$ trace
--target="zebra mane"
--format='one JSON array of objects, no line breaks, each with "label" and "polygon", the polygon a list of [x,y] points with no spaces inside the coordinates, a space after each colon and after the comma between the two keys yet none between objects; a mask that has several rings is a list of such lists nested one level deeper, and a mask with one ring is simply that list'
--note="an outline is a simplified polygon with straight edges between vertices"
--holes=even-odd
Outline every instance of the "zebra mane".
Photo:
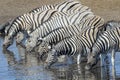
[{"label": "zebra mane", "polygon": [[[23,14],[23,15],[18,16],[11,21],[10,26],[7,30],[6,33],[7,34],[11,33],[12,34],[10,29],[11,29],[13,25],[16,25],[15,23],[18,23],[16,24],[20,26],[21,26],[21,24],[17,22],[22,20],[19,19],[25,15],[27,14]],[[18,32],[22,30],[22,28],[18,27],[15,28],[18,29],[19,29]],[[16,35],[14,32],[13,35]]]},{"label": "zebra mane", "polygon": [[10,27],[6,30],[6,34],[7,34],[11,33],[9,31],[14,23],[17,22],[17,18],[18,20],[20,16],[18,16],[12,20],[10,24]]}]

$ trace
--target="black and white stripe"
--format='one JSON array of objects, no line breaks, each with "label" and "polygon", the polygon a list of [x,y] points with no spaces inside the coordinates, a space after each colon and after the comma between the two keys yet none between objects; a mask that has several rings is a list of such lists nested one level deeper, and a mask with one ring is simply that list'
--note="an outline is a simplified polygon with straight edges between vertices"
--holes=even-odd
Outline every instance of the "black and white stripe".
[{"label": "black and white stripe", "polygon": [[[26,31],[28,34],[32,31],[38,27],[40,27],[38,26],[51,18],[57,18],[55,17],[65,16],[63,15],[67,16],[65,14],[61,12],[59,12],[55,10],[51,10],[53,9],[49,10],[46,10],[39,13],[34,14],[30,13],[32,14],[26,13],[28,14],[23,14],[23,15],[18,17],[15,19],[14,20],[7,31],[6,35],[8,35],[5,37],[11,37],[12,38],[20,31]],[[7,43],[8,39],[7,41],[8,38],[5,38],[4,45],[7,45],[8,41]]]},{"label": "black and white stripe", "polygon": [[38,12],[45,11],[43,10],[55,9],[54,5],[43,5],[43,6],[36,8],[30,11],[29,12],[29,13],[33,13],[33,14]]},{"label": "black and white stripe", "polygon": [[88,10],[86,11],[91,11],[91,9],[86,6],[82,5],[80,1],[74,0],[67,0],[65,1],[64,1],[54,5],[56,10],[57,10],[61,12],[65,12],[71,14],[78,12]]},{"label": "black and white stripe", "polygon": [[64,12],[70,14],[77,13],[75,12],[83,11],[88,10],[86,11],[90,11],[92,10],[88,7],[81,4],[80,1],[72,0],[65,0],[67,1],[60,2],[56,4],[52,5],[45,5],[34,9],[29,12],[30,13],[37,13],[37,12],[49,9],[54,9],[59,11],[60,12]]},{"label": "black and white stripe", "polygon": [[[40,37],[44,37],[46,35],[50,32],[54,30],[55,29],[66,26],[68,26],[68,24],[70,24],[69,20],[67,20],[67,17],[63,16],[59,17],[58,17],[50,20],[46,22],[41,25],[40,26],[40,27],[36,29],[31,33],[29,38],[26,40],[26,44],[25,44],[27,49],[30,50],[34,47],[35,47],[37,43],[37,39]],[[31,47],[31,45],[32,45],[32,46]]]},{"label": "black and white stripe", "polygon": [[116,51],[120,52],[120,27],[119,26],[117,27],[112,26],[114,27],[114,28],[110,30],[105,31],[105,32],[98,37],[94,45],[93,45],[91,53],[89,55],[87,64],[86,69],[90,69],[91,68],[96,64],[97,60],[97,58],[98,58],[100,54],[104,54],[109,52],[107,51],[112,51],[112,64],[114,67],[114,63],[115,51],[118,52]]},{"label": "black and white stripe", "polygon": [[[60,41],[68,37],[69,37],[80,34],[86,30],[86,29],[92,27],[90,26],[94,27],[92,26],[97,27],[99,27],[103,25],[104,23],[102,19],[102,18],[99,17],[99,16],[95,16],[91,19],[90,19],[87,21],[86,22],[74,25],[71,25],[67,27],[58,28],[47,34],[48,35],[42,38],[40,36],[40,43],[42,39],[42,41],[43,41],[39,46],[40,50],[38,52],[40,51],[41,54],[41,46],[43,47],[45,45],[40,45],[43,44],[45,44],[47,42],[49,44],[53,44],[54,45]],[[89,20],[89,25],[88,23]]]},{"label": "black and white stripe", "polygon": [[[99,26],[103,24],[104,22],[104,21],[101,17],[93,15],[93,13],[92,13],[88,11],[88,12],[75,13],[78,14],[73,16],[73,14],[71,18],[71,15],[69,18],[65,16],[60,19],[59,20],[60,16],[56,22],[54,19],[54,25],[53,25],[53,22],[45,22],[47,23],[45,27],[48,28],[49,31],[47,32],[43,30],[46,30],[41,28],[41,27],[38,28],[30,34],[31,37],[27,40],[26,45],[26,47],[30,47],[27,49],[31,49],[35,47],[38,41],[37,42],[37,38],[41,37],[45,37],[45,35],[46,35],[53,30],[59,27],[64,27],[75,24],[84,23],[83,25],[85,26],[83,27],[88,26]],[[52,26],[52,27],[50,30],[47,26]],[[50,24],[50,25],[47,24],[49,23]],[[51,23],[52,23],[51,25],[50,23]],[[70,21],[72,22],[69,22]]]},{"label": "black and white stripe", "polygon": [[[48,52],[50,47],[49,46],[49,45],[53,46],[51,45],[55,45],[59,42],[66,38],[73,37],[71,36],[82,34],[82,32],[86,29],[83,29],[83,25],[81,24],[77,24],[75,25],[71,25],[67,27],[62,27],[58,28],[47,34],[48,35],[42,38],[41,37],[38,39],[37,46],[36,47],[38,48],[35,48],[38,53],[41,53],[38,55],[41,57],[43,56],[40,56],[42,54],[43,55],[43,53],[47,53]],[[29,46],[25,47],[28,48],[28,47]],[[88,29],[88,26],[87,27]]]},{"label": "black and white stripe", "polygon": [[64,55],[68,55],[73,56],[77,54],[78,58],[77,59],[77,64],[81,63],[80,62],[80,57],[81,55],[85,55],[86,56],[93,44],[96,40],[96,38],[99,34],[101,28],[100,27],[98,28],[93,27],[91,28],[90,28],[85,31],[80,35],[73,36],[69,38],[67,38],[59,42],[54,46],[53,45],[52,50],[49,51],[47,60],[45,61],[48,62],[48,66],[52,66],[50,65],[54,63],[52,62],[56,62],[54,61],[57,60],[57,56]]}]

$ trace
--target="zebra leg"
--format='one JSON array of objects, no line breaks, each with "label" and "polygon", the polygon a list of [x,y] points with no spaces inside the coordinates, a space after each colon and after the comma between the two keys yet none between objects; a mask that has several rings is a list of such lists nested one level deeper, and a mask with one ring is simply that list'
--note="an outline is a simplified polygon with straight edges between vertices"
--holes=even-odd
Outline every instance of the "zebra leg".
[{"label": "zebra leg", "polygon": [[112,63],[112,67],[116,66],[115,65],[115,50],[113,48],[111,58]]},{"label": "zebra leg", "polygon": [[101,67],[104,66],[104,54],[100,54],[100,65]]},{"label": "zebra leg", "polygon": [[112,63],[112,72],[113,80],[115,80],[116,76],[115,63],[115,49],[112,49],[111,61]]},{"label": "zebra leg", "polygon": [[77,59],[77,64],[78,66],[81,62],[81,54],[78,54]]},{"label": "zebra leg", "polygon": [[[106,73],[107,75],[106,70],[106,66],[108,65],[105,64],[106,60],[104,60],[108,58],[106,58],[106,54],[104,53],[102,54],[101,52],[100,57],[100,65],[101,75],[101,79],[105,79]],[[104,66],[104,67],[103,68],[103,66]]]},{"label": "zebra leg", "polygon": [[116,73],[115,66],[112,66],[112,74],[113,80],[117,79],[116,78]]}]

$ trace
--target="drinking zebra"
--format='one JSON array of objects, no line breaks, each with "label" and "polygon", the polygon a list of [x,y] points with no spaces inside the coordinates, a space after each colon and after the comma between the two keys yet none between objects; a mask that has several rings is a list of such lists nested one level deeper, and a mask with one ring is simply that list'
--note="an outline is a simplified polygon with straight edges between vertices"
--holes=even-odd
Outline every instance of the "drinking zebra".
[{"label": "drinking zebra", "polygon": [[92,48],[91,52],[89,54],[87,63],[86,68],[86,69],[90,69],[97,63],[99,55],[101,54],[105,54],[109,52],[110,51],[111,52],[112,50],[112,59],[111,57],[112,64],[114,67],[115,53],[115,52],[119,52],[120,50],[120,27],[115,27],[114,29],[108,30],[106,31],[98,37]]},{"label": "drinking zebra", "polygon": [[[13,42],[10,40],[8,40],[10,36],[12,39],[15,35],[16,36],[17,33],[21,31],[24,33],[25,32],[28,34],[32,31],[38,27],[39,27],[39,25],[51,18],[55,18],[59,16],[60,18],[60,16],[64,16],[65,14],[61,12],[59,12],[55,10],[46,10],[42,12],[41,12],[37,14],[38,13],[34,14],[31,13],[31,14],[28,13],[18,17],[15,19],[14,20],[11,24],[9,28],[6,33],[7,36],[5,36],[4,44],[3,45],[7,47],[10,47],[8,46],[13,43],[10,43],[10,41]],[[47,16],[44,16],[45,15]]]},{"label": "drinking zebra", "polygon": [[69,38],[63,39],[63,40],[59,42],[55,45],[52,47],[52,45],[50,50],[49,48],[48,55],[48,56],[46,60],[47,66],[45,66],[49,68],[53,63],[57,61],[57,57],[61,55],[77,56],[77,64],[81,63],[80,62],[81,56],[84,56],[82,55],[86,56],[87,54],[88,52],[89,54],[90,49],[95,41],[96,41],[96,37],[100,34],[98,33],[102,31],[100,30],[104,27],[100,26],[101,27],[97,27],[95,28],[96,27],[90,28],[89,28],[81,34],[74,36],[73,36]]}]

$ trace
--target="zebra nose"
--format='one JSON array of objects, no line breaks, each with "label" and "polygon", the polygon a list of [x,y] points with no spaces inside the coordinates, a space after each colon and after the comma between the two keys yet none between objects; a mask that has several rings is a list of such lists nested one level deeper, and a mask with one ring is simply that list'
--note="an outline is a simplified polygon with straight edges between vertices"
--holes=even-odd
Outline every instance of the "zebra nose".
[{"label": "zebra nose", "polygon": [[7,45],[3,43],[3,47],[5,47]]},{"label": "zebra nose", "polygon": [[7,44],[3,44],[3,48],[8,48],[10,46]]}]

